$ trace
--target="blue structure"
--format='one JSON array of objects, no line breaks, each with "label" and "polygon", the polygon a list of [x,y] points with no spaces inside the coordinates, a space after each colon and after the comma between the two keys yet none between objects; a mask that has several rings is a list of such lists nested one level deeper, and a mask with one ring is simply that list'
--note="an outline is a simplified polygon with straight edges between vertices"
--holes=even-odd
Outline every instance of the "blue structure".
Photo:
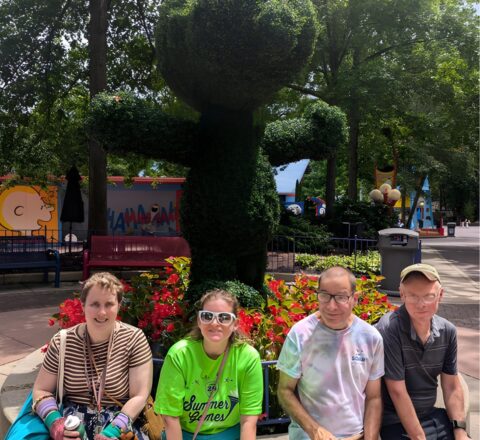
[{"label": "blue structure", "polygon": [[[428,177],[425,180],[422,188],[423,196],[421,196],[417,205],[415,214],[412,218],[411,224],[409,225],[410,229],[434,229],[435,227],[434,221],[433,219],[432,204],[430,188]],[[410,194],[410,209],[413,210],[413,204],[415,197],[415,191]]]},{"label": "blue structure", "polygon": [[297,205],[301,207],[303,214],[304,204],[305,203],[296,201],[295,197],[297,184],[301,182],[305,173],[309,163],[309,159],[305,159],[291,163],[274,168],[274,175],[278,194],[281,202],[285,208],[287,208],[292,205]]}]

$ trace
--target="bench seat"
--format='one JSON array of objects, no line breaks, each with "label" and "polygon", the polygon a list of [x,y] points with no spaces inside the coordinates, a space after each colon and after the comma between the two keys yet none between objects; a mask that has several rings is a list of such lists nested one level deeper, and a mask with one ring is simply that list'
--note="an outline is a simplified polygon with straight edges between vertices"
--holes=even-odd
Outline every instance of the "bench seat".
[{"label": "bench seat", "polygon": [[148,236],[91,236],[90,249],[85,250],[83,256],[83,280],[88,279],[91,267],[142,267],[146,268],[163,267],[170,265],[165,260],[170,257],[174,256],[190,256],[190,249],[187,242],[183,237],[173,236],[152,237]]},{"label": "bench seat", "polygon": [[43,269],[44,277],[44,281],[48,282],[48,269],[54,269],[55,273],[55,277],[54,284],[57,289],[60,285],[60,257],[57,250],[48,249],[45,236],[2,236],[0,239],[0,270],[19,269]]}]

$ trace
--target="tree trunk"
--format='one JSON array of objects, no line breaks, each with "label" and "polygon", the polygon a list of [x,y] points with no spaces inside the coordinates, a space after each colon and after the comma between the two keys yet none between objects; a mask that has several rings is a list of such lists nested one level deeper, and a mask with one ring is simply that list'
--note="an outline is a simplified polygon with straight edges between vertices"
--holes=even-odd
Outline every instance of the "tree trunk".
[{"label": "tree trunk", "polygon": [[[92,98],[98,93],[106,89],[107,83],[106,61],[107,61],[107,0],[90,0],[89,8],[90,12],[89,35],[89,54],[90,98]],[[103,235],[107,234],[107,186],[106,163],[106,155],[101,145],[93,139],[89,140],[89,212],[88,225],[89,235]]]},{"label": "tree trunk", "polygon": [[358,147],[359,127],[359,123],[358,102],[354,100],[348,113],[349,131],[349,151],[348,174],[348,198],[356,202],[358,189],[357,188],[358,164]]},{"label": "tree trunk", "polygon": [[[358,97],[356,95],[356,90],[354,87],[351,91],[352,97],[349,106],[348,114],[347,114],[349,125],[349,151],[348,174],[348,197],[353,201],[357,200],[358,154],[359,122],[360,118],[359,105]],[[357,71],[360,60],[360,49],[355,46],[353,53],[353,63],[352,70],[355,78],[357,75]]]},{"label": "tree trunk", "polygon": [[334,209],[336,186],[336,154],[327,160],[326,186],[326,192],[325,196],[326,206],[326,218],[331,219],[334,215]]},{"label": "tree trunk", "polygon": [[407,199],[406,189],[404,188],[402,189],[401,198],[402,202],[401,211],[401,221],[404,225],[404,227],[407,227],[405,222],[406,218],[406,197]]}]

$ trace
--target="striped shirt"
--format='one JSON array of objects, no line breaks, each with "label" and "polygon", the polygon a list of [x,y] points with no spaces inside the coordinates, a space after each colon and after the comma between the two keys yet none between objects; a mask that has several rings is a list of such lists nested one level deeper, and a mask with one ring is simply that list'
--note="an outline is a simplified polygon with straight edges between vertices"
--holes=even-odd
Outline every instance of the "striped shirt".
[{"label": "striped shirt", "polygon": [[[119,321],[114,332],[113,344],[105,385],[106,392],[112,397],[124,403],[129,399],[129,369],[143,364],[151,360],[152,354],[146,338],[142,330]],[[80,330],[86,324],[80,324],[67,330],[67,338],[65,354],[64,379],[64,398],[74,403],[81,404],[92,404],[92,394],[89,390],[85,370],[94,381],[98,376],[88,360],[88,353],[85,346],[83,334]],[[43,364],[45,370],[55,375],[58,373],[60,334],[58,333],[51,339]],[[98,372],[102,372],[106,362],[109,340],[91,346]],[[104,394],[102,401],[102,406],[109,406],[116,404]]]},{"label": "striped shirt", "polygon": [[[455,326],[444,318],[434,315],[432,319],[430,336],[424,345],[418,337],[410,320],[407,310],[404,305],[395,311],[383,316],[376,326],[384,339],[385,355],[385,378],[398,381],[405,381],[406,387],[418,417],[420,418],[428,414],[433,410],[437,395],[438,377],[441,373],[452,375],[457,375],[457,343]],[[383,425],[401,423],[392,401],[384,383],[382,383],[382,391],[384,402]]]}]

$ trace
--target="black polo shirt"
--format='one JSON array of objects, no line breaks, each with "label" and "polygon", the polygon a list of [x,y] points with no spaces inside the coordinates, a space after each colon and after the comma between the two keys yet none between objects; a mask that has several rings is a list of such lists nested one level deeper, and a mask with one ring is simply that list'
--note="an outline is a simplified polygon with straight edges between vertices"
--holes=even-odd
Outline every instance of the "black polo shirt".
[{"label": "black polo shirt", "polygon": [[[431,333],[425,345],[419,339],[411,322],[405,306],[401,306],[400,308],[383,316],[376,326],[384,340],[385,366],[385,379],[405,381],[407,389],[418,417],[420,418],[428,414],[433,408],[436,400],[438,381],[438,376],[442,373],[457,375],[457,343],[455,326],[444,318],[434,315],[431,324]],[[400,422],[383,380],[382,381],[382,395],[384,403],[383,425],[389,425]]]}]

